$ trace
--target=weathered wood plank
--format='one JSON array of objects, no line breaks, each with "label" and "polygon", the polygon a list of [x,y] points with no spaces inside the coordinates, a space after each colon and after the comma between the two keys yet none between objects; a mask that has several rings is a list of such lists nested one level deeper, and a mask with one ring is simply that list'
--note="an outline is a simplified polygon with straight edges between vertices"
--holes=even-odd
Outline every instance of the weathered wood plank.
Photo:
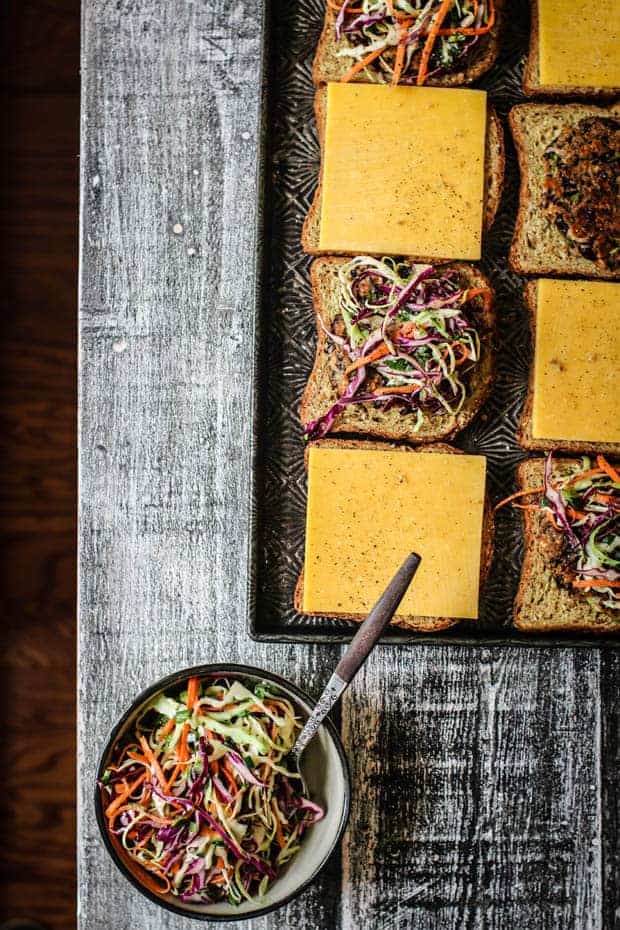
[{"label": "weathered wood plank", "polygon": [[601,855],[599,829],[599,656],[590,652],[540,652],[493,649],[472,653],[461,648],[401,650],[388,665],[383,657],[371,658],[348,698],[344,729],[358,792],[345,849],[345,886],[349,890],[343,927],[352,930],[373,914],[380,927],[434,930],[453,928],[520,928],[600,930],[602,923]]},{"label": "weathered wood plank", "polygon": [[616,651],[604,654],[601,659],[601,733],[602,779],[601,812],[602,817],[603,907],[603,927],[617,929],[620,925],[620,712],[618,699],[620,678],[620,656]]},{"label": "weathered wood plank", "polygon": [[[80,877],[79,919],[82,930],[185,926],[130,891],[107,858],[98,839],[92,811],[93,773],[106,733],[121,710],[144,685],[165,672],[198,661],[246,661],[278,670],[308,687],[323,680],[338,651],[306,649],[294,660],[292,647],[254,647],[245,633],[246,557],[248,543],[251,375],[255,301],[253,268],[257,190],[256,147],[260,113],[261,15],[244,4],[124,2],[111,6],[102,0],[84,6],[83,65],[84,90],[82,187],[81,364],[81,496]],[[288,911],[257,926],[293,926],[303,913],[313,926],[336,926],[333,872]]]},{"label": "weathered wood plank", "polygon": [[[107,730],[134,695],[156,677],[196,661],[246,661],[272,668],[317,693],[336,660],[338,649],[257,644],[248,640],[245,627],[251,428],[251,379],[255,305],[256,157],[260,120],[261,4],[217,1],[85,0],[83,42],[81,347],[80,674],[80,925],[83,930],[128,930],[186,926],[140,898],[117,874],[98,841],[92,808],[93,775]],[[356,786],[352,824],[345,850],[342,898],[338,860],[314,889],[287,909],[253,925],[331,930],[340,926],[369,928],[602,928],[601,899],[598,654],[406,648],[378,650],[345,702],[343,726]]]}]

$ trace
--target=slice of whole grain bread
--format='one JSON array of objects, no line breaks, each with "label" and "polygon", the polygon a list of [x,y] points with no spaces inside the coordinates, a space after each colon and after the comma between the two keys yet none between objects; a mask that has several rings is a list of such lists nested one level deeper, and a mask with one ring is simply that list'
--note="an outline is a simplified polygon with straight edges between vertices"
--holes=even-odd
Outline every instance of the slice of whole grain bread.
[{"label": "slice of whole grain bread", "polygon": [[[377,449],[381,450],[402,449],[413,454],[420,451],[435,453],[464,454],[459,450],[447,444],[438,443],[420,448],[414,448],[387,443],[349,439],[335,439],[326,438],[306,446],[305,459],[307,469],[309,449],[313,446],[354,449]],[[493,511],[487,494],[485,501],[483,517],[480,569],[480,587],[481,591],[488,574],[494,553],[494,528]],[[460,622],[469,622],[454,618],[430,617],[397,614],[391,622],[392,625],[419,632],[434,632],[450,627]],[[294,592],[294,607],[300,613],[306,613],[303,609],[303,594],[304,574],[303,567]],[[364,620],[366,615],[358,614],[315,613],[314,616],[353,620]]]},{"label": "slice of whole grain bread", "polygon": [[[485,188],[483,218],[483,229],[488,230],[492,225],[500,203],[504,180],[505,160],[504,137],[501,123],[493,108],[489,107],[488,112],[485,154]],[[322,181],[319,177],[319,183],[303,226],[301,240],[304,251],[313,255],[330,254],[326,251],[319,247],[322,189]],[[324,146],[327,93],[325,86],[317,90],[314,103],[316,120],[321,150]],[[406,256],[414,261],[429,261],[425,256]],[[432,262],[439,263],[440,259],[434,258]]]},{"label": "slice of whole grain bread", "polygon": [[[520,582],[514,606],[514,623],[521,630],[541,633],[563,631],[601,633],[620,632],[620,613],[607,608],[594,609],[581,592],[573,590],[562,580],[563,558],[565,554],[563,535],[543,512],[536,510],[523,510],[525,551]],[[516,469],[519,489],[535,488],[542,485],[544,473],[544,459],[540,458],[522,462]],[[564,459],[554,461],[554,475],[562,475],[575,460]]]},{"label": "slice of whole grain bread", "polygon": [[514,236],[509,255],[509,264],[518,273],[545,276],[578,276],[620,280],[620,272],[603,268],[571,248],[565,238],[542,208],[545,174],[543,152],[567,125],[577,125],[582,118],[590,116],[619,116],[620,105],[608,108],[585,104],[542,104],[526,103],[513,108],[508,116],[517,152],[521,176],[519,204]]},{"label": "slice of whole grain bread", "polygon": [[[523,447],[530,450],[545,451],[559,449],[577,453],[601,453],[616,456],[620,455],[620,443],[594,443],[585,441],[538,439],[532,436],[532,417],[534,393],[534,360],[532,359],[529,375],[528,393],[522,414],[517,434],[517,440]],[[536,331],[536,315],[538,282],[534,280],[527,283],[524,289],[524,302],[528,310],[529,315],[532,343],[535,347]]]},{"label": "slice of whole grain bread", "polygon": [[[431,86],[457,86],[474,82],[491,68],[498,56],[502,23],[503,0],[496,0],[496,23],[487,36],[483,36],[466,60],[465,66],[447,73],[429,77],[425,83]],[[351,45],[345,36],[340,42],[336,37],[335,26],[337,13],[326,4],[324,25],[315,56],[312,71],[313,80],[316,85],[339,81],[355,63],[356,59],[348,55],[337,55]],[[351,78],[353,82],[368,83],[391,83],[391,76],[374,63]],[[396,47],[385,54],[391,65],[396,53]]]},{"label": "slice of whole grain bread", "polygon": [[[494,347],[495,313],[492,301],[485,305],[480,329],[481,357],[468,380],[468,398],[458,414],[450,415],[444,412],[427,419],[417,434],[413,429],[415,417],[397,406],[385,411],[373,403],[352,404],[338,415],[331,429],[331,433],[357,433],[389,440],[419,443],[434,442],[452,437],[469,423],[487,399],[494,376]],[[328,328],[340,311],[338,270],[348,259],[335,257],[316,259],[311,268],[313,301],[318,337],[315,363],[300,404],[300,419],[304,425],[324,414],[340,395],[344,370],[350,359],[328,339],[319,321],[319,317]],[[488,279],[474,266],[463,263],[452,263],[450,267],[459,269],[466,287],[486,287],[493,293]]]},{"label": "slice of whole grain bread", "polygon": [[620,88],[586,87],[554,85],[544,85],[540,84],[539,61],[539,19],[538,0],[531,0],[531,23],[528,58],[526,60],[523,77],[523,88],[526,95],[531,96],[554,97],[582,97],[604,99],[611,99],[620,93]]}]

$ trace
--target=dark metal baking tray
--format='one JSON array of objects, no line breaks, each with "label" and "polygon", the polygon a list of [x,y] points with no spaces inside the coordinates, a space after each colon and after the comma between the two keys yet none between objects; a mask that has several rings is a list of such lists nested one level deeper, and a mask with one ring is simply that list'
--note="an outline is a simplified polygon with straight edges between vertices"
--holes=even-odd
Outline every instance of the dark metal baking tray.
[{"label": "dark metal baking tray", "polygon": [[[264,93],[262,141],[259,161],[260,181],[257,327],[255,344],[252,501],[248,576],[249,580],[248,617],[250,636],[263,641],[338,643],[350,639],[357,626],[354,622],[302,616],[293,608],[293,592],[303,561],[306,502],[303,437],[297,407],[314,360],[316,337],[309,280],[310,259],[300,246],[301,227],[315,191],[320,165],[320,153],[314,120],[311,64],[323,21],[324,0],[273,0],[267,3],[263,69]],[[531,349],[527,316],[520,299],[524,281],[508,269],[507,254],[513,232],[518,196],[518,169],[505,118],[511,107],[525,99],[521,90],[521,75],[529,33],[528,3],[522,0],[511,5],[501,54],[495,67],[475,85],[484,89],[504,123],[507,157],[504,194],[496,222],[484,242],[482,266],[496,288],[498,315],[497,382],[484,409],[454,443],[463,450],[487,456],[488,488],[495,501],[513,491],[515,465],[528,455],[518,446],[514,435],[526,392]],[[523,549],[520,515],[508,507],[497,514],[494,562],[482,595],[480,619],[433,634],[415,634],[396,628],[388,630],[384,643],[427,643],[486,646],[509,645],[548,646],[620,646],[619,639],[575,634],[536,635],[520,633],[512,624],[512,605],[519,578]]]}]

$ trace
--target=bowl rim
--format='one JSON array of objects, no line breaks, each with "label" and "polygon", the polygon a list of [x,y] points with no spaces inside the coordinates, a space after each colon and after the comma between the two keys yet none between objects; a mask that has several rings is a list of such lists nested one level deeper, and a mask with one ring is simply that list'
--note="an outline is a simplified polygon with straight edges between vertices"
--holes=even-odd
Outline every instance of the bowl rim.
[{"label": "bowl rim", "polygon": [[309,694],[288,679],[276,673],[254,666],[235,663],[214,663],[192,666],[167,675],[159,679],[141,692],[123,713],[106,738],[96,771],[94,791],[94,801],[97,824],[105,847],[115,865],[127,880],[144,896],[159,906],[176,915],[203,922],[220,923],[253,919],[267,914],[284,907],[304,892],[318,877],[341,841],[349,819],[351,795],[351,780],[349,764],[340,735],[333,722],[328,718],[324,719],[322,725],[326,727],[337,752],[344,778],[343,807],[339,825],[328,851],[312,874],[280,901],[242,914],[211,914],[186,910],[160,897],[142,884],[120,858],[110,838],[104,816],[99,781],[102,777],[109,752],[124,726],[144,703],[156,694],[176,684],[188,677],[197,677],[226,672],[241,676],[245,674],[265,678],[287,690],[295,697],[313,708],[317,702]]}]

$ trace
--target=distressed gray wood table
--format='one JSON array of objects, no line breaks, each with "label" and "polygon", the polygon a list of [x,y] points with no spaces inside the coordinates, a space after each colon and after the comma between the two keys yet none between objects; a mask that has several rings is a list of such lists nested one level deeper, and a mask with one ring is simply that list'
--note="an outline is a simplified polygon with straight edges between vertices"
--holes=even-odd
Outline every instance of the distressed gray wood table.
[{"label": "distressed gray wood table", "polygon": [[[116,871],[99,841],[92,804],[94,771],[106,734],[122,710],[153,678],[200,661],[237,660],[271,668],[318,694],[339,656],[339,647],[255,644],[245,631],[251,420],[251,352],[256,294],[251,270],[256,242],[257,152],[261,107],[262,4],[239,0],[84,0],[81,201],[81,416],[79,774],[79,921],[81,930],[148,930],[187,926],[140,897]],[[618,925],[618,656],[596,651],[409,646],[378,648],[344,701],[341,730],[351,763],[354,789],[351,821],[341,853],[315,886],[288,908],[256,922],[256,927],[359,930],[476,930],[600,930]]]}]

